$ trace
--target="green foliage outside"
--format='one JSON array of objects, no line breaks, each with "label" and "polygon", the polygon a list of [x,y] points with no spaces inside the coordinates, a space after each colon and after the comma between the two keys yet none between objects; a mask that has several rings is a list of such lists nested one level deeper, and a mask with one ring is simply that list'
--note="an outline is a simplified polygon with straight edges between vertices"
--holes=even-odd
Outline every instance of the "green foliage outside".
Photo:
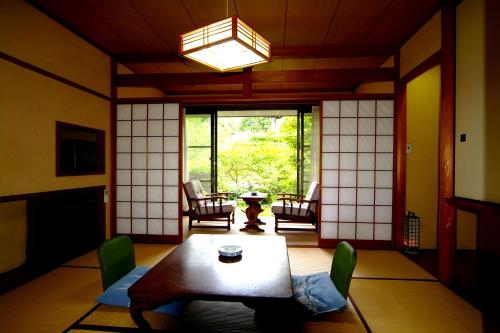
[{"label": "green foliage outside", "polygon": [[[230,191],[239,194],[251,191],[256,191],[268,193],[268,198],[263,204],[269,204],[276,198],[278,193],[296,193],[297,187],[297,116],[267,117],[226,117],[218,116],[218,125],[217,161],[218,165],[218,191]],[[210,147],[210,119],[209,115],[197,115],[186,117],[188,152],[188,170],[190,179],[208,180],[203,184],[206,191],[210,191]],[[304,156],[305,178],[310,174],[310,151],[306,147]],[[305,117],[305,137],[311,136],[311,117]],[[204,148],[193,148],[193,146],[207,146]],[[311,139],[307,138],[305,144],[309,144]]]}]

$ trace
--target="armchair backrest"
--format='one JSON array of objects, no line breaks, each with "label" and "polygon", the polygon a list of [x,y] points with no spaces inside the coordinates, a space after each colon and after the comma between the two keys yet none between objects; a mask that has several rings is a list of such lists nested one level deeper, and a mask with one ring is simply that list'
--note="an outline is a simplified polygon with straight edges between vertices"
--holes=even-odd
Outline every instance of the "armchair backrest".
[{"label": "armchair backrest", "polygon": [[[308,191],[305,197],[305,200],[314,200],[318,201],[319,197],[319,183],[316,181],[311,181]],[[317,201],[316,203],[311,203],[310,207],[309,205],[309,210],[316,212],[317,205]]]},{"label": "armchair backrest", "polygon": [[191,200],[194,199],[200,199],[205,197],[203,188],[200,181],[198,180],[190,180],[192,181],[188,181],[183,184],[184,189],[188,202],[190,211],[198,208],[198,202],[196,201]]}]

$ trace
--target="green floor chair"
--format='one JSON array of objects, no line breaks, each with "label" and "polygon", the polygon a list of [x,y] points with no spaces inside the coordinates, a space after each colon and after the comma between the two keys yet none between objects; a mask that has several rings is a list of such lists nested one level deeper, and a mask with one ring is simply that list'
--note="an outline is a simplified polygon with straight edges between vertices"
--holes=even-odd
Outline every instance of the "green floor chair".
[{"label": "green floor chair", "polygon": [[334,311],[339,312],[345,311],[347,307],[347,299],[352,275],[356,264],[357,256],[355,249],[346,241],[342,241],[337,245],[332,264],[330,274],[327,272],[304,276],[292,276],[292,281],[294,298],[306,315],[315,315]]},{"label": "green floor chair", "polygon": [[[133,245],[131,239],[125,235],[121,235],[105,241],[98,249],[98,256],[101,270],[102,282],[104,292],[97,298],[97,302],[103,304],[128,307],[130,304],[130,299],[128,295],[128,288],[132,285],[147,272],[151,268],[144,266],[140,266],[136,267]],[[175,316],[181,315],[187,303],[182,301],[174,301],[158,308],[153,311],[163,313]]]}]

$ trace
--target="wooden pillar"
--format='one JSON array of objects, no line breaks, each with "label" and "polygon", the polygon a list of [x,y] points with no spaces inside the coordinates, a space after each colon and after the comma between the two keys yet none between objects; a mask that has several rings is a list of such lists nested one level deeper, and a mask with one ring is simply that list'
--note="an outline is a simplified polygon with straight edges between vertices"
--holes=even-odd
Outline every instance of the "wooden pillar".
[{"label": "wooden pillar", "polygon": [[446,284],[453,282],[454,276],[454,261],[456,246],[456,210],[453,205],[446,202],[446,198],[452,198],[454,194],[454,137],[455,93],[454,87],[455,75],[454,67],[455,59],[455,9],[454,1],[450,0],[444,0],[442,10],[442,37],[441,94],[441,107],[439,121],[439,151],[438,162],[439,166],[438,175],[439,179],[438,190],[438,242],[439,264],[439,280]]},{"label": "wooden pillar", "polygon": [[117,62],[113,59],[111,59],[110,72],[111,77],[110,82],[110,93],[111,97],[110,108],[110,142],[111,166],[108,167],[111,174],[110,188],[108,188],[108,205],[110,205],[110,218],[109,223],[110,237],[114,237],[116,234],[116,125],[117,127],[116,114],[117,88],[114,82],[114,79],[117,73]]},{"label": "wooden pillar", "polygon": [[400,52],[398,51],[394,56],[395,79],[394,81],[395,103],[395,133],[394,137],[395,157],[393,165],[394,173],[394,182],[393,194],[394,198],[393,217],[395,249],[400,250],[403,248],[403,225],[406,203],[406,152],[407,130],[407,111],[406,88],[406,83],[400,79]]}]

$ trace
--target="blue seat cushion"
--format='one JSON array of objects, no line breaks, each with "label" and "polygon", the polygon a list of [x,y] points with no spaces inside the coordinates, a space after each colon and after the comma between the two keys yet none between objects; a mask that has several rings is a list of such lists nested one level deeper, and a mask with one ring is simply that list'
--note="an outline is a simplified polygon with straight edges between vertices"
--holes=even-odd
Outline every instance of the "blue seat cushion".
[{"label": "blue seat cushion", "polygon": [[310,313],[314,315],[344,309],[348,303],[339,292],[332,281],[329,274],[326,272],[318,273],[318,274],[303,276],[292,276],[292,282],[294,299],[306,308]]},{"label": "blue seat cushion", "polygon": [[[130,307],[130,299],[128,295],[128,288],[132,285],[151,268],[144,266],[138,266],[106,289],[96,300],[99,303],[116,306]],[[157,308],[152,311],[178,316],[182,313],[186,305],[186,302],[180,301],[175,301]]]}]

